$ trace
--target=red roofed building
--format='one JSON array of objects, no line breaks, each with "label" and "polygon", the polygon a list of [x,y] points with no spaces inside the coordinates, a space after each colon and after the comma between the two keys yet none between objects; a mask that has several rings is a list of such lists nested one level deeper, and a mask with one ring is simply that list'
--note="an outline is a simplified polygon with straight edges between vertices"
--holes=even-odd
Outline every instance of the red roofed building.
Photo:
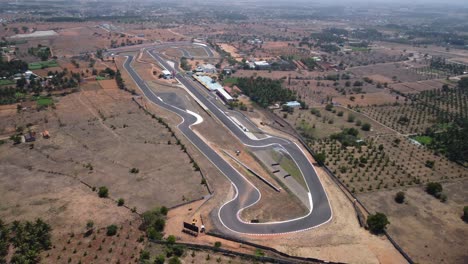
[{"label": "red roofed building", "polygon": [[240,87],[239,89],[238,87],[234,85],[233,87],[225,86],[224,88],[230,95],[239,94],[241,93]]}]

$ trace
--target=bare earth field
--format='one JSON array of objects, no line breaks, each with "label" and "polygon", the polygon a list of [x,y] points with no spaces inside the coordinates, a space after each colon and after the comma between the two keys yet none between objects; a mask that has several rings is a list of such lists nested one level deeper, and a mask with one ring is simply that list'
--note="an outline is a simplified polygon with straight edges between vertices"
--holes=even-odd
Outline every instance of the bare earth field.
[{"label": "bare earth field", "polygon": [[[170,207],[194,199],[198,199],[208,193],[201,183],[200,174],[193,169],[186,154],[182,151],[166,128],[140,110],[131,100],[129,94],[113,89],[85,91],[57,99],[56,108],[37,112],[9,112],[1,120],[1,127],[25,127],[27,123],[33,123],[32,130],[40,132],[46,129],[50,132],[51,139],[44,139],[39,136],[36,142],[13,145],[9,142],[0,147],[0,171],[2,199],[0,210],[0,217],[7,222],[24,219],[31,220],[39,216],[52,224],[53,232],[53,245],[60,247],[70,233],[81,234],[88,220],[94,221],[95,227],[99,229],[111,224],[124,225],[123,232],[129,232],[131,240],[127,244],[129,250],[125,255],[139,255],[138,247],[132,246],[141,233],[136,230],[138,217],[129,210],[134,207],[139,213],[163,205]],[[108,186],[110,199],[102,199],[92,190],[93,186]],[[119,198],[124,198],[126,207],[118,207],[115,202]],[[140,171],[135,174],[128,171],[132,168],[136,168]],[[134,221],[134,227],[128,227],[130,221]],[[72,244],[80,242],[72,237]],[[122,243],[113,248],[124,247]],[[68,247],[65,253],[74,249]],[[110,253],[109,258],[116,258]],[[51,255],[57,254],[52,250]]]},{"label": "bare earth field", "polygon": [[468,202],[468,195],[467,190],[468,180],[462,180],[443,184],[444,191],[448,196],[447,202],[443,203],[426,193],[421,187],[405,188],[406,198],[405,204],[398,204],[393,200],[396,191],[384,191],[365,194],[360,194],[359,197],[367,206],[372,212],[376,211],[386,213],[391,223],[388,229],[389,232],[415,261],[419,263],[466,263],[468,260],[468,255],[466,251],[466,239],[468,232],[466,225],[461,218],[463,208]]}]

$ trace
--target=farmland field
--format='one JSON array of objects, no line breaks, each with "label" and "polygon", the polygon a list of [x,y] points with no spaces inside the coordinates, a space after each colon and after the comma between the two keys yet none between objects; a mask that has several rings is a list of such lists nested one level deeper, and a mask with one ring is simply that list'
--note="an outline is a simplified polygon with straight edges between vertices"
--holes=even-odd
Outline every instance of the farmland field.
[{"label": "farmland field", "polygon": [[37,99],[37,105],[40,106],[49,106],[53,104],[53,102],[52,98],[48,97],[41,97]]},{"label": "farmland field", "polygon": [[36,70],[46,68],[54,67],[58,67],[59,66],[56,61],[52,60],[53,61],[45,61],[29,63],[28,65],[28,69],[31,70]]},{"label": "farmland field", "polygon": [[12,80],[5,79],[1,79],[0,82],[0,86],[7,85],[14,85],[16,82]]}]

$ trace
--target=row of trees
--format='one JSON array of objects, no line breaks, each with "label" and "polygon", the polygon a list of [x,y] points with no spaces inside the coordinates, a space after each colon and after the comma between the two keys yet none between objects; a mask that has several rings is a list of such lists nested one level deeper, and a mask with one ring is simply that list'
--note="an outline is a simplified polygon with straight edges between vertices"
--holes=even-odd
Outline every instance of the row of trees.
[{"label": "row of trees", "polygon": [[0,56],[0,77],[6,77],[8,78],[14,75],[14,74],[21,73],[25,72],[28,68],[28,64],[25,62],[21,60],[14,60],[7,62],[8,61],[3,61],[2,56]]},{"label": "row of trees", "polygon": [[14,253],[11,259],[10,263],[38,263],[40,260],[40,254],[42,251],[50,249],[51,245],[51,227],[41,219],[37,219],[34,223],[29,221],[23,222],[15,221],[10,225],[5,225],[3,221],[0,220],[0,263],[6,263],[5,257],[7,256],[9,247],[12,246],[14,249]]},{"label": "row of trees", "polygon": [[238,82],[237,85],[242,91],[245,95],[249,96],[251,100],[257,103],[262,107],[266,107],[273,104],[278,102],[283,103],[289,101],[296,100],[296,96],[294,92],[288,89],[282,87],[282,84],[280,80],[271,80],[273,79],[259,77],[255,78],[251,77],[250,78],[245,77],[241,78],[238,78]]}]

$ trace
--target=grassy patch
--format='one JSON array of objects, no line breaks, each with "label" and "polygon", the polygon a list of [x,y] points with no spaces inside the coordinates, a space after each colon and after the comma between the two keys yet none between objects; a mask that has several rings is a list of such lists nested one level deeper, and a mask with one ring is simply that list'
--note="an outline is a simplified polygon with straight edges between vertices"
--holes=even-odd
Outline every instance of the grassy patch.
[{"label": "grassy patch", "polygon": [[3,79],[1,80],[0,81],[0,86],[3,85],[12,85],[16,84],[16,82],[12,80],[7,79]]},{"label": "grassy patch", "polygon": [[307,190],[307,186],[300,170],[290,156],[285,153],[281,152],[275,150],[271,152],[274,160],[279,163],[280,167],[286,171],[288,173],[300,184]]},{"label": "grassy patch", "polygon": [[49,107],[47,106],[53,105],[53,101],[52,98],[48,97],[39,97],[36,101],[38,106],[42,106]]},{"label": "grassy patch", "polygon": [[99,80],[97,81],[102,80],[106,80],[106,78],[101,76],[96,76],[96,80]]},{"label": "grassy patch", "polygon": [[232,84],[236,85],[238,82],[238,78],[234,77],[229,77],[224,79],[224,84]]},{"label": "grassy patch", "polygon": [[357,52],[369,51],[370,49],[371,48],[363,47],[352,47],[352,49],[351,47],[352,51]]},{"label": "grassy patch", "polygon": [[413,137],[413,139],[424,145],[429,145],[432,141],[433,140],[432,137],[426,136],[415,136],[417,137]]},{"label": "grassy patch", "polygon": [[47,68],[52,67],[57,67],[59,66],[57,62],[53,60],[49,61],[45,61],[29,63],[28,65],[28,69],[31,70],[35,70]]}]

